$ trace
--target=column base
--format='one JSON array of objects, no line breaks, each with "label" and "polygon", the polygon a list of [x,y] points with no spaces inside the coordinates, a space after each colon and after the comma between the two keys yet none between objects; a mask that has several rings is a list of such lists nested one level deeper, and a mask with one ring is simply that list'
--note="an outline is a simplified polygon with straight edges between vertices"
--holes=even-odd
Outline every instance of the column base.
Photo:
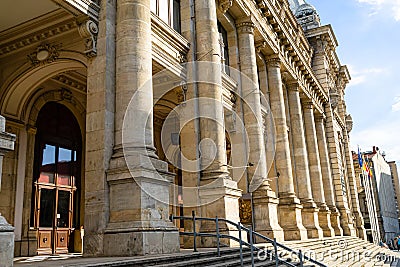
[{"label": "column base", "polygon": [[343,230],[343,235],[346,236],[352,236],[356,237],[357,235],[356,230],[352,221],[350,218],[351,214],[349,210],[345,208],[339,208],[340,215],[340,220],[341,226]]},{"label": "column base", "polygon": [[331,223],[331,212],[328,208],[327,206],[321,206],[319,211],[318,216],[321,229],[322,228],[324,237],[334,237],[335,235],[335,231]]},{"label": "column base", "polygon": [[319,239],[323,237],[323,232],[319,222],[318,213],[319,210],[314,202],[304,202],[306,203],[301,203],[303,204],[303,208],[301,212],[303,224],[307,231],[307,234],[308,238],[315,238]]},{"label": "column base", "polygon": [[[270,189],[260,192],[256,191],[253,195],[253,212],[255,228],[255,231],[263,235],[272,239],[275,238],[279,242],[284,241],[284,234],[283,230],[279,224],[278,219],[278,207],[279,201],[276,197],[275,193]],[[263,240],[257,240],[256,238],[256,242],[263,242]]]},{"label": "column base", "polygon": [[[239,199],[243,192],[237,187],[237,183],[228,177],[220,177],[213,180],[202,181],[204,184],[200,187],[199,196],[201,205],[200,210],[201,213],[197,216],[213,218],[217,216],[231,221],[235,223],[240,222],[239,211]],[[228,234],[238,238],[239,234],[237,227],[226,223],[220,223],[221,233]],[[201,237],[199,242],[197,243],[198,247],[216,247],[216,237]],[[216,232],[216,225],[212,222],[202,221],[200,227],[200,231],[214,233]],[[221,239],[222,244],[231,247],[235,247],[239,245],[236,241],[229,239]],[[246,232],[242,231],[242,239],[246,240],[247,237]]]},{"label": "column base", "polygon": [[367,241],[366,230],[364,227],[364,221],[359,212],[355,212],[356,228],[357,236],[362,239]]},{"label": "column base", "polygon": [[[126,256],[167,253],[179,252],[179,231],[169,219],[170,186],[173,178],[173,174],[167,172],[167,163],[152,157],[131,151],[130,155],[125,155],[125,158],[117,157],[113,158],[110,163],[111,168],[107,173],[107,180],[109,184],[109,221],[103,235],[99,234],[97,238],[103,242],[103,256]],[[125,159],[129,164],[129,170],[124,163]]]},{"label": "column base", "polygon": [[141,229],[118,229],[116,230],[106,230],[104,237],[104,256],[129,256],[153,254],[163,254],[176,253],[180,251],[179,240],[179,231],[166,231]]},{"label": "column base", "polygon": [[329,208],[331,212],[330,217],[331,221],[331,225],[334,230],[335,236],[343,236],[343,229],[341,228],[340,221],[340,214],[337,209],[336,207],[332,206],[333,207],[329,207]]},{"label": "column base", "polygon": [[0,266],[13,266],[14,252],[14,227],[7,223],[6,219],[0,214]]},{"label": "column base", "polygon": [[302,222],[302,211],[303,207],[300,203],[300,201],[295,197],[292,196],[287,198],[280,198],[279,200],[280,202],[278,206],[279,218],[279,225],[283,228],[284,232],[284,239],[288,241],[291,240],[307,240],[307,231]]}]

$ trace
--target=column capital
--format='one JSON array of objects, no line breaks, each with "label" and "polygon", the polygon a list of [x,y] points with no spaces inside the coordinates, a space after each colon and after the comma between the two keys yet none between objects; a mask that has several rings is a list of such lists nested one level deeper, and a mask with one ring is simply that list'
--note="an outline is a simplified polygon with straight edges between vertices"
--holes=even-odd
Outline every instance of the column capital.
[{"label": "column capital", "polygon": [[280,68],[281,64],[281,58],[280,60],[279,55],[273,55],[273,56],[266,58],[266,62],[268,67],[273,67]]},{"label": "column capital", "polygon": [[265,41],[259,41],[255,43],[257,53],[260,53],[266,46],[267,48],[267,42]]},{"label": "column capital", "polygon": [[302,108],[303,107],[305,109],[311,109],[311,111],[314,107],[314,105],[312,99],[310,99],[305,97],[301,97]]},{"label": "column capital", "polygon": [[288,81],[286,84],[287,89],[290,91],[294,91],[298,92],[300,87],[299,83],[297,81],[293,80],[294,81]]},{"label": "column capital", "polygon": [[254,27],[255,27],[254,23],[249,20],[247,21],[243,21],[236,23],[236,27],[237,27],[239,33],[255,34],[254,33]]},{"label": "column capital", "polygon": [[314,116],[316,121],[319,122],[325,122],[326,118],[326,115],[322,113],[316,113]]}]

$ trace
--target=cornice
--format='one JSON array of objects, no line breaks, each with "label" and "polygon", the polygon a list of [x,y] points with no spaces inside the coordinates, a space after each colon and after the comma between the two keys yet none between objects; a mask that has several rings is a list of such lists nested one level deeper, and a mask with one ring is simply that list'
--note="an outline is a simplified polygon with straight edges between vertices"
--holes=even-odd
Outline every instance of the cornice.
[{"label": "cornice", "polygon": [[75,19],[71,16],[67,14],[62,10],[56,10],[30,21],[7,30],[0,33],[0,57],[2,57],[18,51],[18,50],[42,43],[44,40],[61,35],[76,29],[78,25]]},{"label": "cornice", "polygon": [[68,11],[76,17],[78,17],[82,15],[84,15],[88,17],[95,22],[98,23],[99,19],[100,6],[98,5],[98,1],[96,0],[52,0],[54,3]]}]

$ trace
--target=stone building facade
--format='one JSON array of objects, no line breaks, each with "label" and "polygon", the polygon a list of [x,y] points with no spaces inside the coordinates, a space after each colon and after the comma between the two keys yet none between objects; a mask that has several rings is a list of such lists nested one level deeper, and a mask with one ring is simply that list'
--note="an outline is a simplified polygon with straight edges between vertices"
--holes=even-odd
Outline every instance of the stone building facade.
[{"label": "stone building facade", "polygon": [[[82,250],[87,255],[129,255],[177,252],[180,245],[188,245],[189,240],[180,240],[178,230],[189,226],[179,222],[172,223],[167,215],[190,215],[192,210],[204,217],[221,217],[251,225],[262,234],[282,240],[299,240],[345,235],[366,238],[358,197],[357,185],[349,143],[352,121],[346,110],[345,89],[350,77],[347,67],[340,63],[336,50],[338,43],[330,25],[321,25],[317,11],[304,1],[268,0],[108,0],[39,0],[35,1],[5,0],[1,2],[0,57],[0,111],[7,121],[6,131],[17,135],[16,150],[6,155],[4,161],[0,211],[15,228],[15,255],[62,253]],[[238,232],[225,224],[223,231],[232,235]],[[212,246],[214,241],[204,237],[202,246]],[[200,231],[213,231],[208,224],[200,224]],[[25,5],[25,9],[13,9],[18,4]]]}]

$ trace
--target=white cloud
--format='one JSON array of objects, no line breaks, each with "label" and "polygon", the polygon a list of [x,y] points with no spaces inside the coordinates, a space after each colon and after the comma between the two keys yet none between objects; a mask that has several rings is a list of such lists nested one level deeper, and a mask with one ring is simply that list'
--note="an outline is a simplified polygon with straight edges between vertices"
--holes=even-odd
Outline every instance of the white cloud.
[{"label": "white cloud", "polygon": [[397,21],[400,21],[400,1],[398,0],[356,0],[357,2],[371,6],[372,10],[372,12],[367,16],[372,16],[379,13],[385,13],[386,15],[387,11],[389,11],[391,16]]},{"label": "white cloud", "polygon": [[392,111],[395,112],[400,111],[400,96],[396,96],[394,99],[394,104],[392,106]]},{"label": "white cloud", "polygon": [[[353,86],[364,83],[369,79],[374,77],[373,75],[382,73],[383,72],[387,70],[383,68],[373,68],[359,69],[355,69],[353,65],[348,65],[348,67],[351,77],[352,77],[349,86]],[[362,1],[372,1],[370,0],[359,0]]]}]

